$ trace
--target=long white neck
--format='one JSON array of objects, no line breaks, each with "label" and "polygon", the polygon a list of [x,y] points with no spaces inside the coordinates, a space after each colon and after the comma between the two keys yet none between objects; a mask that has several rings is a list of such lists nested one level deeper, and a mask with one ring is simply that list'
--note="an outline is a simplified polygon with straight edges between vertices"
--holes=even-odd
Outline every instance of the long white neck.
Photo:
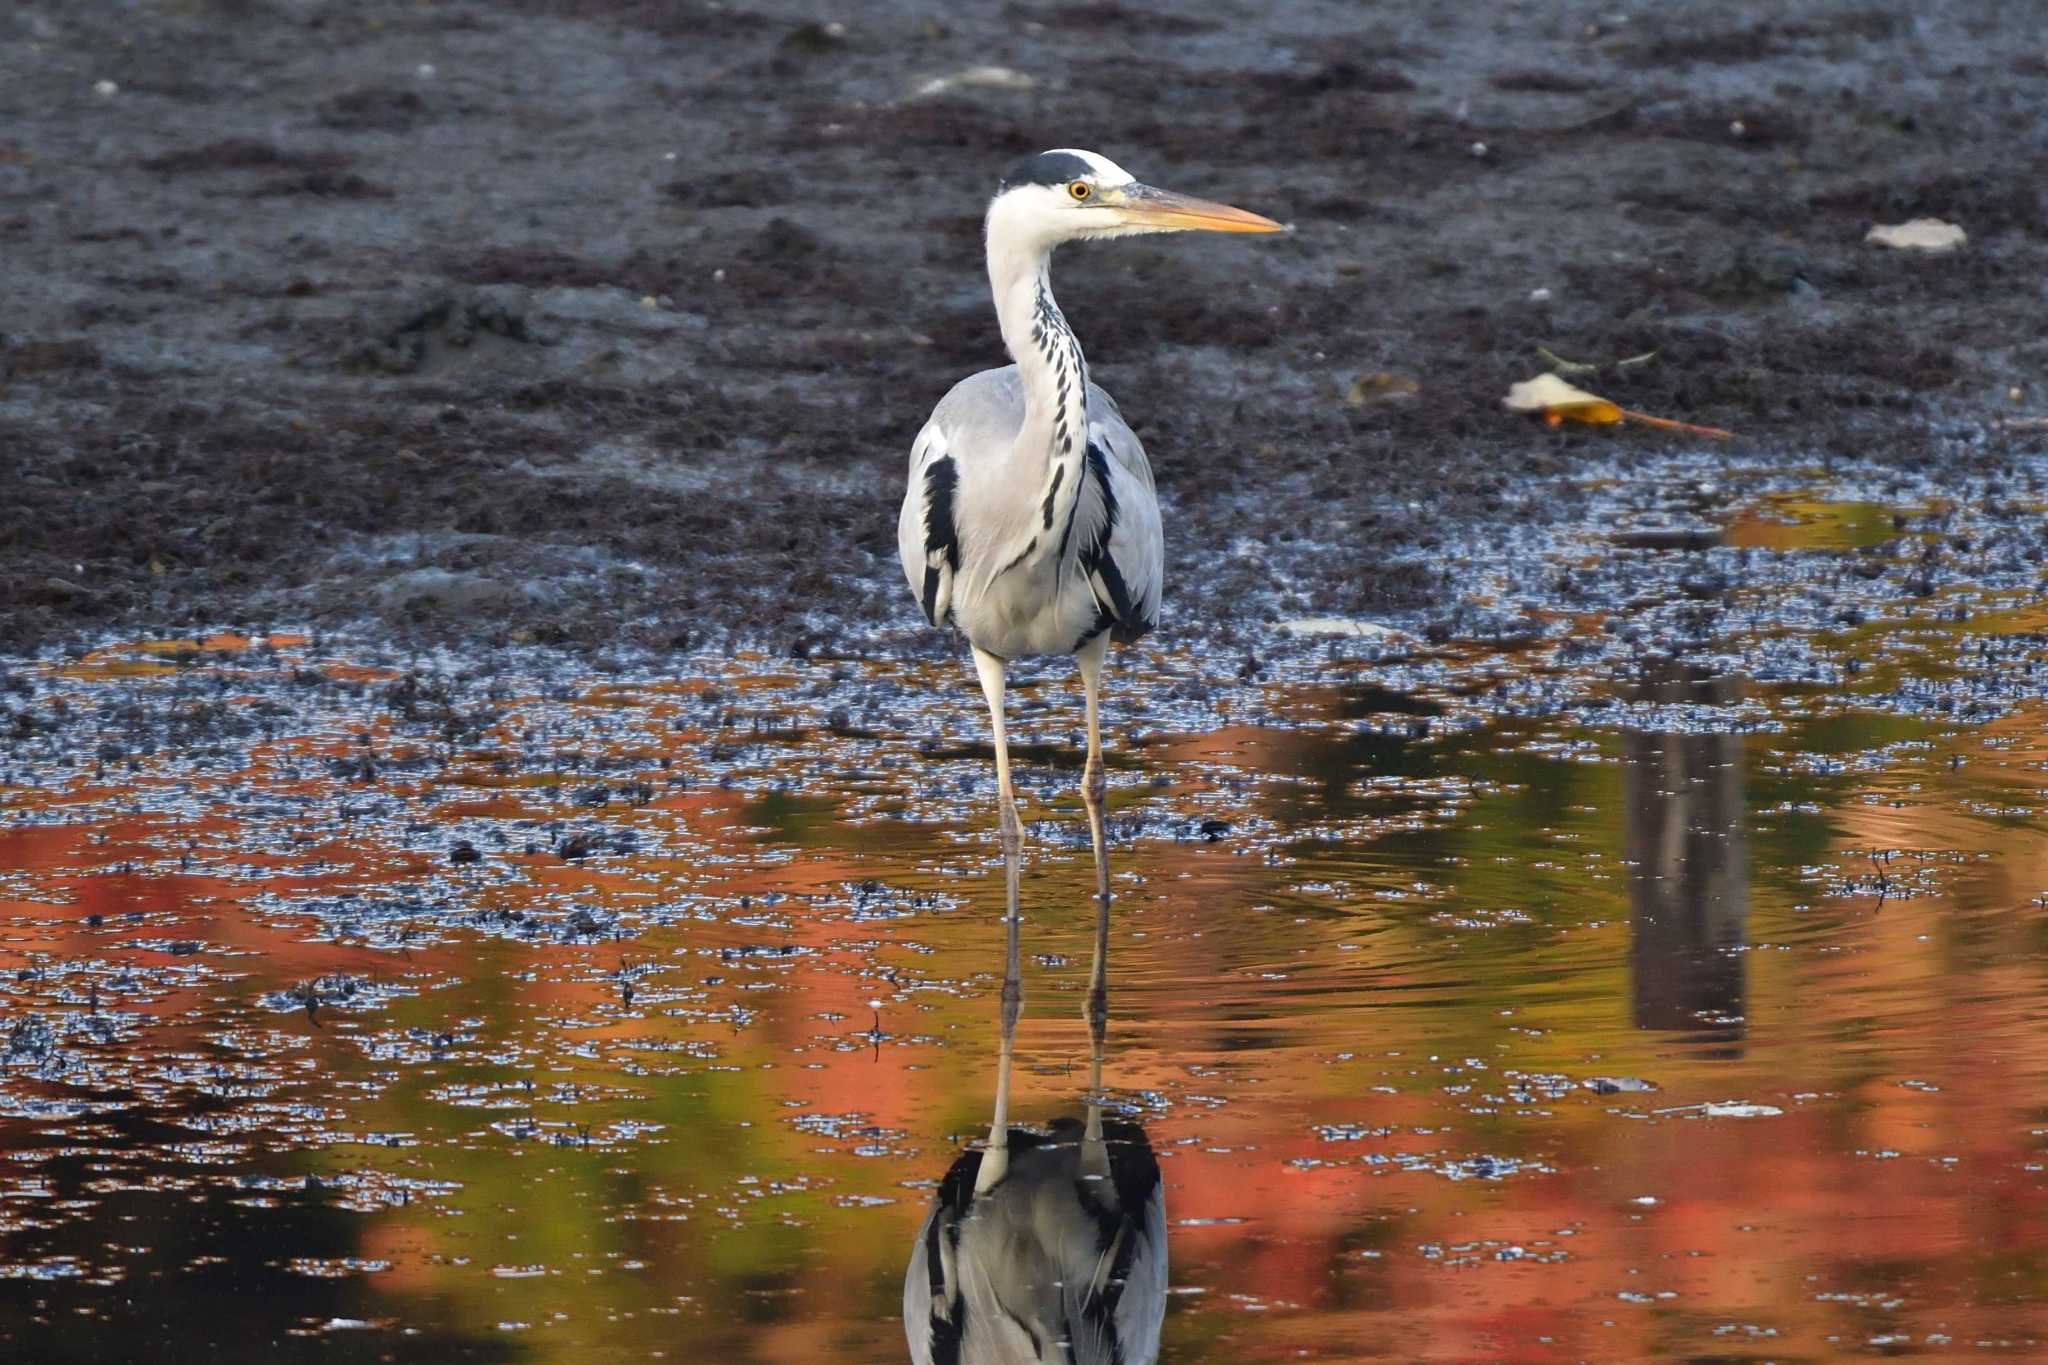
[{"label": "long white neck", "polygon": [[1053,298],[1049,277],[1051,246],[1009,230],[999,217],[992,214],[988,235],[988,265],[992,290],[1004,341],[1020,372],[1025,402],[1024,420],[1011,454],[1018,464],[1043,480],[1041,497],[1033,513],[1036,535],[1056,538],[1064,528],[1080,485],[1087,445],[1087,368],[1081,347]]}]

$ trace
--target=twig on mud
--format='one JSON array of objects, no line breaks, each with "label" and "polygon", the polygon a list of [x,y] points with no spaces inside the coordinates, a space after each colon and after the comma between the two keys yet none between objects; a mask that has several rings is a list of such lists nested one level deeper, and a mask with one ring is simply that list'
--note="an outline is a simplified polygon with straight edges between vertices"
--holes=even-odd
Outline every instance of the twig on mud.
[{"label": "twig on mud", "polygon": [[[1560,356],[1540,343],[1533,347],[1537,354],[1555,369],[1563,373],[1580,374],[1597,374],[1610,364],[1573,361]],[[1644,353],[1611,362],[1611,368],[1624,369],[1640,366],[1653,361],[1659,353],[1659,348]]]},{"label": "twig on mud", "polygon": [[1622,415],[1629,420],[1654,427],[1725,440],[1734,438],[1734,433],[1725,429],[1656,417],[1633,410],[1622,409]]},{"label": "twig on mud", "polygon": [[1597,364],[1569,360],[1558,355],[1538,343],[1534,348],[1537,354],[1548,364],[1561,373],[1572,374],[1596,374],[1601,367]]}]

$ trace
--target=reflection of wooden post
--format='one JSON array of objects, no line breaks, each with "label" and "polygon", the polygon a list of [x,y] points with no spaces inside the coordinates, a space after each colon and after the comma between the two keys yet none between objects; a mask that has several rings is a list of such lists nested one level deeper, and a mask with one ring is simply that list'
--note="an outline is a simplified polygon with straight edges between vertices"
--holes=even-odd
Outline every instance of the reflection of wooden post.
[{"label": "reflection of wooden post", "polygon": [[[1633,1020],[1638,1027],[1689,1031],[1730,1044],[1723,1055],[1738,1055],[1745,1028],[1745,964],[1742,952],[1748,907],[1740,737],[1730,734],[1631,731],[1625,747],[1623,845],[1631,868]],[[1723,704],[1740,696],[1740,681],[1668,661],[1637,691],[1637,700],[1661,703]]]}]

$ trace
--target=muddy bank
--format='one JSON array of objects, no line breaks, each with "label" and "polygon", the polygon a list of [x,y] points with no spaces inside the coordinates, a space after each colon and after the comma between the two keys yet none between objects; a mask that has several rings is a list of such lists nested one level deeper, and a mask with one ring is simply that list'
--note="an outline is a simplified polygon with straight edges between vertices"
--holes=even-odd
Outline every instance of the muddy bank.
[{"label": "muddy bank", "polygon": [[[2033,544],[2024,461],[2042,446],[1993,419],[2044,408],[2048,45],[1998,4],[1680,6],[1618,22],[1610,12],[1298,4],[1216,18],[1207,7],[989,6],[935,20],[911,6],[868,5],[838,29],[812,8],[582,1],[348,5],[191,0],[173,5],[23,4],[0,21],[0,477],[0,647],[16,653],[111,628],[379,624],[426,641],[695,648],[737,637],[791,652],[932,650],[896,577],[892,530],[905,449],[932,402],[960,374],[1001,360],[978,258],[978,211],[1006,159],[1047,145],[1093,145],[1159,182],[1245,204],[1299,225],[1288,242],[1148,242],[1067,254],[1056,281],[1095,368],[1154,452],[1171,528],[1167,638],[1218,635],[1283,612],[1408,613],[1455,632],[1468,583],[1445,549],[1480,527],[1554,526],[1579,514],[1574,470],[1670,453],[1678,437],[1549,433],[1505,419],[1496,400],[1551,352],[1588,361],[1658,353],[1596,384],[1630,406],[1739,431],[1731,457],[1954,479],[2014,496],[2013,534]],[[1961,254],[1923,260],[1861,245],[1866,227],[1926,212],[1959,221],[1972,236]],[[1349,403],[1353,378],[1384,371],[1420,383],[1416,396]],[[985,62],[1026,79],[918,92]]]}]

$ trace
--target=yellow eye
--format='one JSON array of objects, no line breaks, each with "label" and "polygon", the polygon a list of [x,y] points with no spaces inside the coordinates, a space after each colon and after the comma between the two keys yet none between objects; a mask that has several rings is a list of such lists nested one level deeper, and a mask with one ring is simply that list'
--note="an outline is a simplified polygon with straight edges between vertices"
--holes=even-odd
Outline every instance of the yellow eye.
[{"label": "yellow eye", "polygon": [[1092,192],[1091,186],[1086,182],[1077,180],[1068,186],[1069,193],[1076,202],[1083,201],[1089,198]]}]

